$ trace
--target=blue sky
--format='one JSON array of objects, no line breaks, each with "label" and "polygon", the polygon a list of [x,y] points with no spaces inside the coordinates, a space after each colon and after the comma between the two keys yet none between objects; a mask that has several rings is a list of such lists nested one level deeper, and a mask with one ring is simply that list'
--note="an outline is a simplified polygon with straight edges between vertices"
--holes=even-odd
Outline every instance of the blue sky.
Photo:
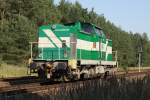
[{"label": "blue sky", "polygon": [[[108,21],[109,20],[115,24],[116,25],[122,28],[123,30],[128,31],[137,32],[141,33],[146,32],[150,38],[150,0],[77,0],[77,1],[81,4],[83,8],[88,8],[90,11],[92,7],[93,9],[94,7],[95,12],[100,15],[100,14],[104,14],[104,15]],[[76,0],[66,0],[66,1],[75,2]],[[55,0],[55,3],[57,3],[61,0]]]}]

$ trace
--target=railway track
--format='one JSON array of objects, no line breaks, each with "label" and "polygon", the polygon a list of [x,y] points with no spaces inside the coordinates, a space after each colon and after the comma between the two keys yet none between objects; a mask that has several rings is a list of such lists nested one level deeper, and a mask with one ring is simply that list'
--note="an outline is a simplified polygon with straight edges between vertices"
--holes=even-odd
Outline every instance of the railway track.
[{"label": "railway track", "polygon": [[[129,74],[123,73],[121,74],[117,73],[116,76],[109,76],[105,79],[99,78],[89,79],[77,81],[71,82],[49,82],[51,81],[40,82],[24,84],[14,85],[11,87],[4,87],[0,88],[0,96],[0,100],[3,100],[3,99],[7,100],[12,100],[12,99],[16,100],[20,100],[23,96],[25,99],[22,100],[26,100],[26,96],[27,97],[33,96],[34,97],[33,95],[38,96],[36,97],[49,95],[52,96],[56,96],[64,92],[65,93],[70,93],[70,91],[78,90],[83,88],[83,89],[88,86],[90,86],[90,88],[96,84],[100,84],[105,82],[106,83],[112,83],[109,81],[112,81],[117,78],[118,79],[122,78],[129,79],[142,78],[146,75],[150,74],[149,72],[142,72],[138,73],[133,72],[135,73],[127,73]],[[20,97],[19,99],[15,99],[13,98],[18,98],[18,95]],[[1,98],[4,98],[2,99]]]},{"label": "railway track", "polygon": [[[51,90],[55,89],[58,90],[64,87],[64,86],[68,88],[70,88],[74,85],[77,86],[74,84],[79,84],[79,86],[83,86],[81,85],[90,81],[96,80],[100,80],[101,78],[88,79],[80,81],[68,82],[63,83],[61,82],[52,82],[47,80],[45,81],[41,81],[38,79],[36,78],[38,77],[33,77],[31,78],[30,76],[30,83],[26,83],[29,82],[29,81],[24,81],[20,79],[19,78],[19,82],[24,82],[21,84],[22,83],[18,84],[16,81],[18,80],[12,79],[5,79],[8,80],[15,80],[16,84],[17,83],[16,85],[12,85],[3,87],[0,88],[0,95],[12,95],[20,93],[26,93],[28,92],[33,93],[41,91]],[[126,73],[122,74],[116,74],[116,76],[114,77],[121,78],[119,77],[124,77],[129,79],[136,78],[141,78],[150,73],[148,72],[141,72],[139,73],[132,73],[124,74]],[[108,76],[107,79],[102,79],[101,80],[104,80],[111,79],[112,77],[113,76]],[[24,79],[26,79],[25,77]],[[34,80],[31,80],[32,79]]]},{"label": "railway track", "polygon": [[35,76],[25,76],[23,77],[18,77],[4,78],[0,78],[0,88],[4,87],[8,87],[16,85],[20,85],[32,83],[40,82],[39,78]]}]

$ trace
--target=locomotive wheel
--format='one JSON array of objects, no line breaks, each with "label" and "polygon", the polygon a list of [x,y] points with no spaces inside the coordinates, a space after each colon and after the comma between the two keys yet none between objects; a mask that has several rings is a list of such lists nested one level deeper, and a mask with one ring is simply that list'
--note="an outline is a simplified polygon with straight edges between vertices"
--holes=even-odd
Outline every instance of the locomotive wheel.
[{"label": "locomotive wheel", "polygon": [[89,76],[90,78],[94,78],[95,74],[94,69],[90,68],[92,69],[89,69],[89,74],[90,72]]},{"label": "locomotive wheel", "polygon": [[61,81],[65,82],[69,81],[69,80],[66,75],[62,75],[64,76],[61,76]]},{"label": "locomotive wheel", "polygon": [[41,66],[38,70],[38,77],[41,79],[46,79],[46,72]]},{"label": "locomotive wheel", "polygon": [[109,75],[109,71],[106,71],[104,75],[104,79],[106,79]]},{"label": "locomotive wheel", "polygon": [[82,73],[80,77],[80,79],[88,79],[89,77],[89,75],[85,73]]}]

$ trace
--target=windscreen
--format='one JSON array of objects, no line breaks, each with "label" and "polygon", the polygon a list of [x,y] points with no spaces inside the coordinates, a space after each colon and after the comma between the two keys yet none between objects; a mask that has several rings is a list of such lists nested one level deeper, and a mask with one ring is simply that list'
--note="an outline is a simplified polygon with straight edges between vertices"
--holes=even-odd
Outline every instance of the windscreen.
[{"label": "windscreen", "polygon": [[67,23],[65,24],[63,25],[65,26],[75,26],[75,23]]}]

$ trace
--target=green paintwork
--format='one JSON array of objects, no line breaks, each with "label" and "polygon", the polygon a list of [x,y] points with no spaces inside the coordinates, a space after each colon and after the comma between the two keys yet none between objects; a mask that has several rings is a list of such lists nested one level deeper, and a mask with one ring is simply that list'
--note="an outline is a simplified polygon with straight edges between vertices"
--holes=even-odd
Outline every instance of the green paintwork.
[{"label": "green paintwork", "polygon": [[[100,35],[99,35],[95,32],[94,32],[91,34],[90,35],[85,33],[81,28],[81,22],[76,22],[75,24],[71,25],[53,24],[55,25],[44,25],[40,27],[39,28],[38,32],[39,38],[43,37],[47,37],[55,47],[55,48],[39,48],[40,53],[37,59],[50,60],[59,60],[57,59],[63,60],[67,60],[71,58],[70,55],[70,47],[66,47],[67,57],[64,56],[64,48],[58,48],[51,38],[46,35],[43,30],[45,29],[49,29],[53,31],[53,32],[60,41],[62,41],[61,38],[62,37],[70,37],[70,33],[71,33],[75,34],[76,38],[82,40],[92,42],[101,42],[105,44],[106,44],[107,39],[108,41],[107,47],[108,46],[112,47],[112,40],[106,38],[105,34],[103,33]],[[106,51],[104,52],[97,50],[99,51],[86,50],[78,49],[77,47],[77,57],[76,57],[79,61],[80,59],[97,60],[103,60],[112,61],[112,54],[108,54],[106,58]],[[92,24],[91,25],[93,28],[98,27]]]}]

